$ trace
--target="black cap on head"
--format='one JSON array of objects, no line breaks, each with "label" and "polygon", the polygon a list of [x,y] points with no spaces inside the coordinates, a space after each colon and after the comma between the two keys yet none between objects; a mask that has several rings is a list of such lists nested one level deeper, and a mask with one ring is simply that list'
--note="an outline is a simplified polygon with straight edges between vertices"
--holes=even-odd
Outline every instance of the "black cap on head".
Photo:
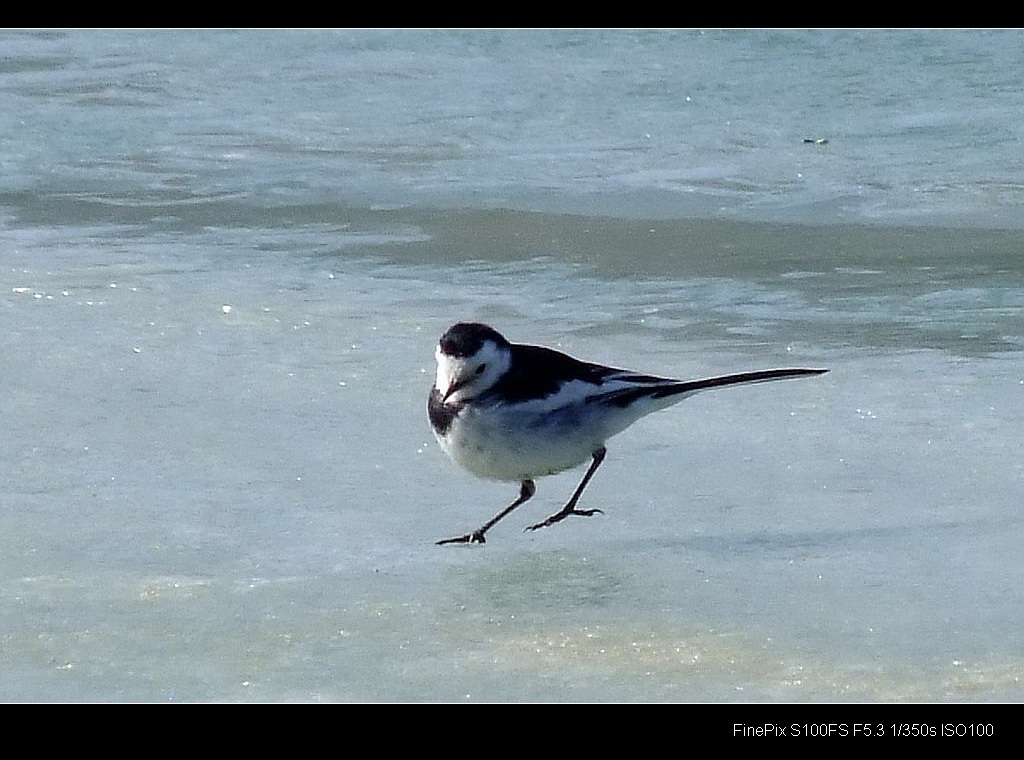
[{"label": "black cap on head", "polygon": [[508,345],[507,340],[499,333],[488,325],[480,323],[457,323],[448,329],[442,336],[439,343],[442,353],[452,357],[466,357],[471,356],[479,351],[485,341],[489,340],[500,346]]}]

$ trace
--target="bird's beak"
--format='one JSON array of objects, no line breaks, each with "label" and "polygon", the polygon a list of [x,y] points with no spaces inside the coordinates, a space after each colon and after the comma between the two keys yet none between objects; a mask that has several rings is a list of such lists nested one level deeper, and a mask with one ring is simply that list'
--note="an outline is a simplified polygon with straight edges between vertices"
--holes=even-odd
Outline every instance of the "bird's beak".
[{"label": "bird's beak", "polygon": [[448,398],[466,384],[466,379],[455,379],[449,386],[445,392],[442,399],[442,403],[446,402]]}]

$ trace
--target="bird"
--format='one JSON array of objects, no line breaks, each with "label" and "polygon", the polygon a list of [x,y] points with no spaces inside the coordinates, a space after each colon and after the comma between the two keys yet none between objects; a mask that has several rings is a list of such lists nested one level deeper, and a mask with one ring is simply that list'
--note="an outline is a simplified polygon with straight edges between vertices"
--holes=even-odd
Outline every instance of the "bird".
[{"label": "bird", "polygon": [[643,417],[673,405],[697,393],[727,386],[757,383],[823,374],[827,369],[783,368],[738,373],[696,380],[683,380],[656,376],[585,361],[545,346],[513,343],[489,325],[478,322],[459,322],[444,331],[435,349],[436,377],[427,402],[428,418],[440,446],[454,462],[482,479],[519,483],[519,497],[476,530],[436,544],[484,544],[489,530],[536,494],[535,479],[578,467],[589,460],[590,464],[570,498],[558,512],[525,529],[531,532],[560,522],[570,516],[593,516],[602,510],[577,508],[578,500],[607,455],[606,441]]}]

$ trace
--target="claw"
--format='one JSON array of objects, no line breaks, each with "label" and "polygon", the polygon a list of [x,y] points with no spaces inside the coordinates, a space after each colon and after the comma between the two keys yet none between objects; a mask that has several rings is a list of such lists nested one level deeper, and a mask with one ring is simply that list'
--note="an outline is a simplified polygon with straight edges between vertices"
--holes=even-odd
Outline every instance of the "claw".
[{"label": "claw", "polygon": [[535,525],[529,526],[524,530],[528,531],[532,531],[552,525],[562,520],[571,515],[584,516],[588,517],[597,514],[603,514],[603,510],[597,509],[591,509],[579,510],[574,508],[560,512]]},{"label": "claw", "polygon": [[459,537],[458,537],[437,541],[435,545],[442,545],[458,543],[463,543],[467,544],[478,543],[482,544],[486,543],[484,535],[481,531],[476,531]]}]

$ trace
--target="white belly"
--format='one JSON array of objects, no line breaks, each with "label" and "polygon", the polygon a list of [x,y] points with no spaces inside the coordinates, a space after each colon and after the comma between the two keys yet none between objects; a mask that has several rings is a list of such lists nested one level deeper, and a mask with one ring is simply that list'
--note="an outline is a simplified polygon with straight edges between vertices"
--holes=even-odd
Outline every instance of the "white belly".
[{"label": "white belly", "polygon": [[567,414],[529,416],[515,414],[492,407],[483,411],[470,407],[462,410],[445,435],[437,437],[441,446],[454,461],[479,477],[504,481],[519,481],[557,473],[584,463],[603,445],[605,431],[590,425],[580,425],[578,420]]}]

